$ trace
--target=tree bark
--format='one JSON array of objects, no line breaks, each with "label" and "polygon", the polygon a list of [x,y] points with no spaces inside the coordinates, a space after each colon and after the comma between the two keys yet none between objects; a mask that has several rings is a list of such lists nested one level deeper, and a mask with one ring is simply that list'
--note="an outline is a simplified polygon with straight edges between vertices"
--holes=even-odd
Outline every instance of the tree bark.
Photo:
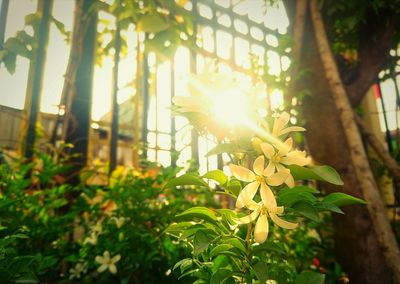
[{"label": "tree bark", "polygon": [[96,46],[97,20],[97,15],[90,9],[93,2],[89,0],[78,0],[77,4],[82,6],[82,16],[80,20],[75,23],[86,29],[79,29],[82,34],[82,53],[77,70],[76,77],[73,87],[73,92],[70,98],[71,100],[70,115],[65,117],[69,119],[67,125],[68,129],[66,133],[66,143],[71,143],[75,146],[71,150],[71,166],[69,184],[77,184],[80,182],[79,173],[82,168],[86,166],[88,157],[92,98],[93,76]]},{"label": "tree bark", "polygon": [[117,154],[119,127],[119,116],[118,93],[118,80],[119,76],[118,76],[120,56],[121,45],[121,41],[120,26],[117,19],[116,25],[115,38],[115,50],[114,59],[113,76],[112,107],[111,114],[112,118],[111,119],[110,142],[109,147],[110,147],[109,151],[110,155],[109,168],[109,177],[115,169],[117,164]]},{"label": "tree bark", "polygon": [[353,166],[355,177],[361,188],[362,192],[362,196],[367,202],[367,207],[377,239],[383,254],[386,264],[390,270],[393,283],[400,283],[400,256],[399,249],[388,219],[386,215],[386,211],[374,180],[357,126],[355,120],[351,106],[344,87],[341,81],[337,67],[327,39],[325,31],[318,7],[318,0],[311,0],[310,4],[311,18],[313,24],[315,39],[325,76],[329,86],[333,101],[339,115],[340,123],[344,132],[344,138],[347,143],[350,156],[350,162]]}]

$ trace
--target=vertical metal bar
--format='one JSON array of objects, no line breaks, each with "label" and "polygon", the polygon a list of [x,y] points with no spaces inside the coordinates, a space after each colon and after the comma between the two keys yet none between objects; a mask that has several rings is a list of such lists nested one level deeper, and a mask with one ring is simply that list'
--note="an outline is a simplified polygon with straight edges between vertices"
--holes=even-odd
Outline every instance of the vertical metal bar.
[{"label": "vertical metal bar", "polygon": [[148,122],[149,94],[149,72],[148,59],[148,55],[145,50],[144,52],[143,61],[143,76],[142,85],[143,95],[142,93],[143,99],[143,106],[142,127],[141,139],[145,146],[143,150],[142,157],[144,159],[148,158],[147,157],[147,142],[148,126]]},{"label": "vertical metal bar", "polygon": [[[171,161],[171,166],[175,168],[177,160],[176,149],[176,130],[175,119],[172,113],[171,114],[171,119],[170,123],[171,131],[170,133],[171,137],[171,147],[170,151]],[[171,107],[172,105],[172,100],[175,95],[175,64],[174,59],[175,61],[175,56],[172,56],[171,60],[170,69],[170,78],[171,82],[170,86],[171,90],[170,89],[171,99]]]},{"label": "vertical metal bar", "polygon": [[[191,134],[191,156],[195,166],[199,166],[199,153],[198,138],[199,140],[198,133],[193,129],[192,129]],[[192,49],[190,52],[190,69],[191,73],[197,73],[197,65],[196,54]],[[192,13],[194,20],[198,16],[197,7],[197,0],[193,0],[192,3]],[[193,33],[196,40],[197,34],[197,25],[195,22],[193,28]]]},{"label": "vertical metal bar", "polygon": [[5,37],[5,33],[7,18],[9,4],[9,0],[2,0],[0,10],[0,50],[3,49],[4,41]]},{"label": "vertical metal bar", "polygon": [[119,66],[121,45],[121,41],[120,26],[117,18],[116,20],[115,43],[114,65],[113,70],[113,82],[112,99],[112,103],[111,116],[112,114],[111,122],[109,151],[110,155],[109,168],[109,177],[115,169],[117,164],[117,158],[119,126],[119,116],[118,93],[118,88]]},{"label": "vertical metal bar", "polygon": [[391,137],[389,129],[388,122],[386,114],[386,110],[384,101],[383,96],[380,85],[380,81],[376,83],[381,101],[381,103],[384,119],[386,140],[388,147],[390,153],[394,153],[393,152],[391,141]]},{"label": "vertical metal bar", "polygon": [[29,63],[34,65],[31,94],[27,94],[31,97],[28,115],[28,127],[26,135],[24,150],[24,157],[29,160],[33,157],[35,140],[36,140],[36,125],[40,108],[40,101],[43,81],[44,70],[50,25],[50,20],[53,4],[53,0],[40,0],[38,3],[38,12],[42,13],[37,38],[38,36],[38,46],[35,53],[35,58]]}]

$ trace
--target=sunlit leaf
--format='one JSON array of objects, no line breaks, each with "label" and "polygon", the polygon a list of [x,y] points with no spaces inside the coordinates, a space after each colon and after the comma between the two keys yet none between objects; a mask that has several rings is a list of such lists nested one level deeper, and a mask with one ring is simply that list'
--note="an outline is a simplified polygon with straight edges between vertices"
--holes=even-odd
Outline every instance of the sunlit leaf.
[{"label": "sunlit leaf", "polygon": [[217,222],[217,218],[214,211],[211,210],[205,207],[192,207],[181,213],[176,216],[177,219],[182,220],[188,220],[193,221],[194,218],[200,219],[208,222],[215,223]]},{"label": "sunlit leaf", "polygon": [[265,262],[261,261],[260,261],[253,265],[253,269],[255,273],[257,278],[260,282],[261,283],[266,283],[266,282],[268,279],[268,274],[267,272],[268,266]]},{"label": "sunlit leaf", "polygon": [[196,256],[205,251],[208,247],[213,238],[212,235],[208,234],[206,230],[198,230],[200,231],[196,232],[194,239],[194,255],[196,255]]},{"label": "sunlit leaf", "polygon": [[213,170],[209,171],[201,177],[204,178],[205,178],[213,180],[217,182],[221,185],[224,185],[227,181],[227,177],[223,171],[216,169],[218,170]]},{"label": "sunlit leaf", "polygon": [[208,184],[202,179],[196,175],[192,174],[184,174],[184,175],[174,178],[165,184],[164,188],[172,188],[177,186],[192,185],[197,186],[201,186],[208,187]]},{"label": "sunlit leaf", "polygon": [[166,21],[163,16],[157,13],[150,13],[152,14],[147,14],[145,15],[138,21],[137,26],[137,31],[140,31],[148,33],[157,33],[166,30],[169,26],[169,25]]}]

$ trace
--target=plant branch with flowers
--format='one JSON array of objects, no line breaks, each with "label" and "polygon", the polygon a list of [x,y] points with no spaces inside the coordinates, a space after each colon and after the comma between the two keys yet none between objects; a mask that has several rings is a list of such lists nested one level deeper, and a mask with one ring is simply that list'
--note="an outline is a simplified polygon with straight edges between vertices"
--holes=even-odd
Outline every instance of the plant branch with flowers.
[{"label": "plant branch with flowers", "polygon": [[315,222],[320,220],[321,212],[327,211],[343,213],[339,207],[344,205],[363,204],[363,200],[338,192],[323,197],[314,187],[309,186],[311,181],[323,181],[342,186],[342,181],[336,171],[329,166],[315,165],[305,151],[299,150],[295,145],[293,138],[296,133],[306,130],[302,127],[293,125],[289,122],[294,119],[288,112],[268,109],[267,99],[262,94],[263,86],[258,84],[243,91],[237,79],[232,76],[211,73],[191,77],[189,83],[190,95],[185,97],[174,97],[174,111],[179,115],[187,118],[192,125],[201,133],[212,133],[220,143],[207,154],[229,154],[228,171],[213,170],[201,175],[197,173],[187,173],[170,180],[165,186],[182,188],[201,187],[211,189],[217,194],[225,194],[232,198],[236,208],[215,209],[203,207],[193,207],[177,215],[176,222],[170,225],[165,232],[188,244],[192,251],[192,256],[181,260],[173,268],[184,277],[192,277],[198,283],[259,283],[323,283],[325,275],[309,271],[299,271],[283,256],[274,261],[268,251],[279,245],[274,238],[280,230],[295,230],[308,219]]}]

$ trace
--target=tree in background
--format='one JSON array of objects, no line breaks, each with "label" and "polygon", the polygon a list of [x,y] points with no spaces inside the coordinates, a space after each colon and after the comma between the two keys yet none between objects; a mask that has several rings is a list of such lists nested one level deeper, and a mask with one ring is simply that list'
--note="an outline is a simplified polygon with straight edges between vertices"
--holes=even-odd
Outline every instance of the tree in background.
[{"label": "tree in background", "polygon": [[[296,70],[310,70],[309,75],[294,82],[291,87],[291,95],[303,89],[309,90],[311,94],[302,100],[302,115],[306,122],[306,134],[307,144],[315,160],[320,163],[329,163],[341,173],[344,181],[344,192],[366,199],[369,207],[354,206],[345,210],[346,214],[342,216],[334,216],[336,253],[339,261],[350,275],[351,282],[357,283],[400,283],[400,259],[398,247],[385,212],[383,203],[362,145],[359,131],[355,125],[355,117],[351,107],[357,107],[371,86],[375,83],[379,72],[393,62],[394,58],[389,58],[390,49],[397,48],[400,19],[400,3],[396,1],[328,1],[320,2],[303,0],[305,1],[286,1],[292,20],[294,37],[293,60]],[[328,185],[325,189],[329,192],[339,189]],[[324,25],[328,36],[329,44],[322,44],[326,39]],[[335,53],[336,61],[332,59],[331,49]]]}]

